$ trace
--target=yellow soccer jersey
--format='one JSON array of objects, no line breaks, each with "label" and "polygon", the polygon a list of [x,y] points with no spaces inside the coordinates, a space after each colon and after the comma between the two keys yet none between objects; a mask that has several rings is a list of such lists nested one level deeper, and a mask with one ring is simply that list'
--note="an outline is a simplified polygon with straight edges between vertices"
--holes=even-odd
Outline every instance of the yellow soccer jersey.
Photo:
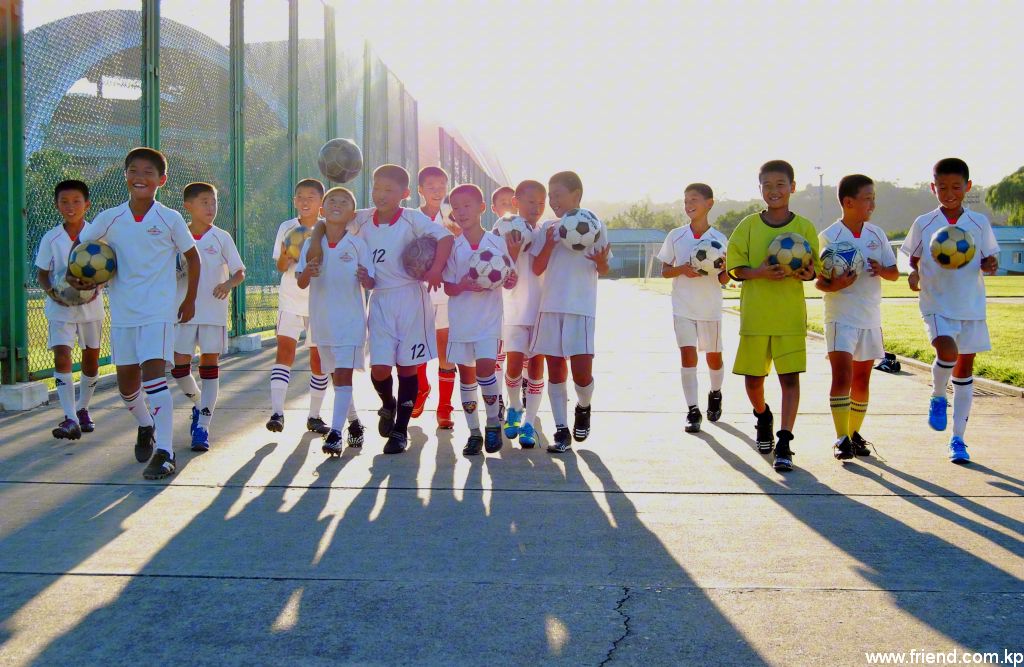
[{"label": "yellow soccer jersey", "polygon": [[[802,282],[791,277],[778,281],[763,279],[746,280],[742,282],[740,305],[741,318],[740,335],[806,335],[806,306]],[[818,234],[812,222],[796,214],[791,221],[783,226],[773,227],[764,222],[758,214],[752,214],[741,221],[730,237],[727,255],[727,265],[730,273],[741,267],[758,268],[767,257],[769,244],[779,235],[785,233],[796,233],[806,239],[812,248],[815,269],[820,270]]]}]

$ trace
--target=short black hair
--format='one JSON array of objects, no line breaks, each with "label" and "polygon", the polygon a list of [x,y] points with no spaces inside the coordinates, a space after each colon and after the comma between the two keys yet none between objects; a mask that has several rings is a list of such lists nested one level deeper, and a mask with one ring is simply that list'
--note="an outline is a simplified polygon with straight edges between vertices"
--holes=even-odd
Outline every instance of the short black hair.
[{"label": "short black hair", "polygon": [[330,189],[324,194],[323,199],[324,203],[330,196],[338,194],[347,197],[353,205],[353,209],[357,207],[356,199],[354,193],[348,188],[340,186],[335,186]]},{"label": "short black hair", "polygon": [[696,192],[706,199],[714,199],[713,189],[708,185],[703,183],[690,183],[684,190],[684,195],[690,191]]},{"label": "short black hair", "polygon": [[528,180],[521,181],[516,187],[514,193],[516,197],[521,197],[528,191],[532,189],[540,192],[542,196],[546,196],[547,192],[545,186],[537,180]]},{"label": "short black hair", "polygon": [[966,162],[959,158],[952,157],[942,159],[935,163],[933,170],[933,179],[941,175],[958,175],[962,176],[965,182],[970,180],[969,168]]},{"label": "short black hair", "polygon": [[147,147],[137,147],[130,150],[127,154],[124,161],[124,169],[127,170],[132,162],[138,160],[146,161],[153,165],[157,170],[160,176],[166,175],[168,166],[167,160],[164,154],[158,150]]},{"label": "short black hair", "polygon": [[316,190],[321,198],[322,199],[325,193],[325,188],[322,182],[314,178],[304,178],[297,183],[294,189],[294,193],[297,194],[300,188],[310,188]]},{"label": "short black hair", "polygon": [[90,201],[90,195],[88,185],[82,181],[74,179],[60,181],[54,188],[54,201],[56,202],[62,192],[71,191],[79,191],[83,196],[86,201]]},{"label": "short black hair", "polygon": [[395,164],[386,164],[380,166],[375,169],[372,176],[373,180],[380,178],[390,180],[405,189],[409,188],[410,182],[410,176],[407,170],[400,166]]},{"label": "short black hair", "polygon": [[874,181],[868,176],[860,174],[853,174],[842,177],[838,185],[837,194],[840,205],[842,205],[845,197],[856,198],[859,194],[862,188],[873,185]]},{"label": "short black hair", "polygon": [[491,199],[491,203],[492,207],[495,204],[497,196],[502,193],[507,192],[515,196],[515,191],[512,187],[508,186],[500,186],[492,192]]},{"label": "short black hair", "polygon": [[582,195],[583,187],[581,179],[574,171],[563,171],[552,175],[549,179],[549,187],[556,184],[560,184],[567,188],[570,192],[580,192]]},{"label": "short black hair", "polygon": [[790,182],[795,182],[795,171],[791,164],[783,160],[770,160],[761,165],[758,175],[759,180],[765,173],[780,173],[786,175]]},{"label": "short black hair", "polygon": [[484,197],[483,192],[476,184],[461,184],[452,189],[447,197],[450,203],[456,195],[470,195],[477,199],[480,203],[484,203]]},{"label": "short black hair", "polygon": [[212,184],[205,182],[195,182],[187,184],[183,190],[183,201],[189,201],[205,193],[209,193],[217,196],[217,188]]},{"label": "short black hair", "polygon": [[428,177],[440,177],[444,178],[446,182],[449,181],[449,177],[446,171],[442,167],[430,165],[432,166],[426,166],[420,169],[418,173],[418,185],[422,186]]}]

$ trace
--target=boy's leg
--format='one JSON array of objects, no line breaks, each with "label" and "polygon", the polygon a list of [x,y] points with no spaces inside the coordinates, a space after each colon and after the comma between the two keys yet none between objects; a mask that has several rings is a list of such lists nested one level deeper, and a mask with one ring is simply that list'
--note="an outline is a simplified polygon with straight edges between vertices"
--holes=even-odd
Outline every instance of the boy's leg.
[{"label": "boy's leg", "polygon": [[[275,364],[271,368],[270,383],[271,405],[272,417],[267,426],[268,430],[277,431],[283,430],[283,423],[286,395],[290,380],[290,372],[295,356],[297,342],[296,338],[278,334]],[[272,428],[272,423],[280,421],[280,427]]]},{"label": "boy's leg", "polygon": [[198,423],[198,405],[200,401],[200,391],[191,370],[192,359],[199,340],[200,325],[188,324],[179,324],[174,326],[174,365],[171,374],[184,395],[188,398],[193,407],[192,414],[192,431]]},{"label": "boy's leg", "polygon": [[[309,385],[310,395],[310,400],[307,418],[307,430],[324,436],[329,430],[328,426],[323,422],[320,415],[327,388],[330,383],[330,376],[323,371],[318,346],[310,345],[310,365],[311,373]],[[310,340],[307,333],[307,341]]]},{"label": "boy's leg", "polygon": [[761,376],[745,376],[745,391],[756,415],[764,413],[768,406],[765,402],[764,395],[764,385],[765,377]]},{"label": "boy's leg", "polygon": [[394,395],[392,371],[392,367],[388,365],[372,365],[371,370],[371,381],[374,388],[381,400],[381,407],[378,412],[380,418],[378,431],[381,437],[388,437],[394,428],[396,401]]},{"label": "boy's leg", "polygon": [[527,361],[527,389],[523,421],[519,437],[521,446],[532,447],[536,444],[535,423],[544,392],[544,368],[545,358],[541,355],[536,355]]},{"label": "boy's leg", "polygon": [[[832,377],[830,391],[830,408],[837,436],[840,440],[851,435],[850,415],[851,411],[851,389],[853,374],[853,358],[851,352],[833,351],[828,354],[831,367]],[[785,425],[785,409],[782,419]]]},{"label": "boy's leg", "polygon": [[334,399],[331,429],[339,433],[339,440],[352,404],[352,386],[353,370],[349,368],[337,368],[333,370]]},{"label": "boy's leg", "polygon": [[938,431],[944,431],[947,425],[947,415],[948,401],[946,397],[946,392],[956,364],[959,352],[956,341],[950,336],[940,335],[933,338],[932,345],[936,352],[936,357],[932,365],[933,390],[929,408],[928,423],[931,428]]},{"label": "boy's leg", "polygon": [[722,412],[722,396],[721,391],[725,374],[723,357],[720,351],[706,353],[706,360],[709,370],[710,384],[708,398],[707,413],[708,417],[711,422],[716,422],[720,419]]},{"label": "boy's leg", "polygon": [[975,354],[959,354],[952,374],[953,392],[953,437],[964,438],[971,408],[973,401],[973,366]]},{"label": "boy's leg", "polygon": [[141,364],[142,386],[151,409],[155,429],[156,447],[173,455],[173,399],[168,387],[165,372],[166,363],[164,359],[148,359]]},{"label": "boy's leg", "polygon": [[81,434],[75,435],[75,429],[68,425],[69,432],[64,435],[58,435],[58,431],[63,427],[64,423],[69,421],[76,425],[78,424],[75,407],[75,398],[72,368],[72,350],[70,346],[64,345],[57,345],[52,348],[54,359],[54,375],[58,399],[64,414],[61,426],[54,430],[54,436],[60,438],[77,439]]},{"label": "boy's leg", "polygon": [[698,399],[699,387],[697,373],[698,354],[697,347],[688,345],[680,348],[680,356],[681,362],[680,375],[684,398],[685,407],[687,411],[685,431],[689,433],[699,432],[702,418],[698,405]]},{"label": "boy's leg", "polygon": [[202,382],[201,398],[199,406],[199,425],[208,431],[210,426],[217,402],[219,393],[219,354],[214,353],[200,354],[199,375]]},{"label": "boy's leg", "polygon": [[[502,387],[499,383],[496,374],[497,344],[493,348],[489,347],[484,351],[475,353],[486,355],[481,358],[476,359],[475,366],[477,381],[484,400],[486,417],[484,447],[489,454],[499,451],[503,444],[500,427],[501,417],[499,410],[499,398],[502,392]],[[477,349],[482,347],[479,343],[473,346]]]},{"label": "boy's leg", "polygon": [[79,395],[76,407],[79,421],[84,430],[93,431],[94,423],[88,413],[88,409],[98,381],[100,350],[98,338],[95,347],[85,347],[82,351],[81,373]]},{"label": "boy's leg", "polygon": [[568,376],[568,364],[566,359],[554,356],[546,356],[546,360],[549,378],[548,393],[556,429],[567,429],[567,405],[568,397],[566,383]]},{"label": "boy's leg", "polygon": [[418,373],[417,366],[403,366],[397,366],[398,378],[397,406],[396,411],[394,431],[404,436],[407,432],[408,423],[411,417],[418,391]]},{"label": "boy's leg", "polygon": [[[438,378],[439,396],[436,417],[440,428],[452,428],[451,414],[453,410],[452,399],[455,387],[456,371],[456,365],[450,362],[447,357],[447,352],[449,333],[449,327],[436,329],[437,350],[439,366],[438,371]],[[439,310],[440,306],[435,306],[435,313]],[[444,324],[448,325],[446,318]]]},{"label": "boy's leg", "polygon": [[852,383],[850,394],[851,399],[850,404],[849,430],[855,454],[859,456],[870,456],[870,449],[867,442],[860,433],[868,406],[870,377],[875,360],[866,361],[854,361],[852,365],[853,369]]},{"label": "boy's leg", "polygon": [[509,401],[509,405],[511,409],[522,413],[524,409],[521,390],[522,374],[524,363],[524,356],[523,352],[509,351],[504,354],[506,354],[505,384]]},{"label": "boy's leg", "polygon": [[503,420],[505,416],[505,407],[503,397],[503,392],[502,388],[505,382],[505,377],[504,368],[507,356],[504,349],[504,341],[499,339],[498,344],[498,350],[495,361],[494,374],[498,384],[499,392],[498,396],[499,416],[499,420]]},{"label": "boy's leg", "polygon": [[795,372],[779,374],[780,385],[782,392],[782,415],[781,422],[782,430],[792,432],[799,407],[800,393],[800,373]]}]

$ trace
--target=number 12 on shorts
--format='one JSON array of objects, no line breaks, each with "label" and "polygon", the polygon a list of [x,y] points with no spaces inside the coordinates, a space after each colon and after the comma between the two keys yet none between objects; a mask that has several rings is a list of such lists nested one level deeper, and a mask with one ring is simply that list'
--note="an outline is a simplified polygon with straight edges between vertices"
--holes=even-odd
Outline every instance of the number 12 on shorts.
[{"label": "number 12 on shorts", "polygon": [[419,359],[425,357],[425,344],[418,343],[411,346],[412,359]]}]

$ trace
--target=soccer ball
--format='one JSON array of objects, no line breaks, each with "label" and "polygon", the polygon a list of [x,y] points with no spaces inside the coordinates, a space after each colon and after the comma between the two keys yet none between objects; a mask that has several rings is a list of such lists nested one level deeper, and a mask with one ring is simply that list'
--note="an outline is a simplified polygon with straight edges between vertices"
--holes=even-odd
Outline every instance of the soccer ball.
[{"label": "soccer ball", "polygon": [[499,219],[495,224],[493,230],[496,235],[507,239],[511,233],[517,233],[524,241],[521,249],[525,250],[529,247],[532,234],[531,229],[525,219],[520,216],[514,215],[507,215]]},{"label": "soccer ball", "polygon": [[846,241],[837,241],[827,245],[820,255],[823,274],[830,279],[843,275],[849,271],[859,276],[865,268],[865,261],[859,250],[853,243]]},{"label": "soccer ball", "polygon": [[324,176],[332,181],[340,183],[346,183],[354,179],[361,171],[363,164],[363,158],[359,146],[349,139],[337,138],[328,141],[321,147],[318,157],[318,165],[321,172]]},{"label": "soccer ball", "polygon": [[401,258],[403,267],[408,275],[416,280],[422,280],[424,275],[434,262],[437,248],[437,240],[430,236],[422,236],[415,239],[405,246]]},{"label": "soccer ball", "polygon": [[566,248],[577,251],[584,251],[598,242],[601,237],[603,230],[602,224],[594,213],[586,209],[580,208],[568,211],[562,218],[556,234]]},{"label": "soccer ball", "polygon": [[51,296],[59,303],[66,306],[78,306],[86,304],[94,300],[99,293],[99,289],[95,287],[85,290],[80,290],[69,285],[64,277],[60,277],[52,284],[53,290]]},{"label": "soccer ball", "polygon": [[305,242],[311,235],[311,229],[302,226],[298,226],[289,231],[286,235],[284,240],[285,250],[290,257],[296,262],[299,260],[302,248]]},{"label": "soccer ball", "polygon": [[176,254],[175,263],[176,277],[178,282],[183,282],[187,280],[188,272],[188,261],[186,256],[182,253]]},{"label": "soccer ball", "polygon": [[506,254],[499,254],[490,249],[481,249],[474,252],[470,258],[468,276],[484,289],[492,289],[503,284],[513,270],[511,260]]},{"label": "soccer ball", "polygon": [[720,241],[713,239],[704,239],[694,246],[691,252],[689,262],[692,268],[700,274],[706,276],[717,275],[725,268],[726,256],[726,249]]},{"label": "soccer ball", "polygon": [[68,270],[70,274],[83,281],[96,286],[106,283],[113,277],[116,271],[116,258],[113,249],[108,245],[100,241],[90,241],[78,245],[73,248],[69,256]]},{"label": "soccer ball", "polygon": [[930,251],[933,258],[940,267],[947,269],[958,269],[971,262],[975,255],[976,249],[975,242],[970,232],[959,227],[953,226],[948,226],[939,230],[932,236],[930,244]]},{"label": "soccer ball", "polygon": [[773,239],[768,248],[768,260],[770,264],[782,266],[785,275],[789,275],[811,265],[813,257],[812,249],[808,241],[798,234],[794,233],[784,233]]}]

